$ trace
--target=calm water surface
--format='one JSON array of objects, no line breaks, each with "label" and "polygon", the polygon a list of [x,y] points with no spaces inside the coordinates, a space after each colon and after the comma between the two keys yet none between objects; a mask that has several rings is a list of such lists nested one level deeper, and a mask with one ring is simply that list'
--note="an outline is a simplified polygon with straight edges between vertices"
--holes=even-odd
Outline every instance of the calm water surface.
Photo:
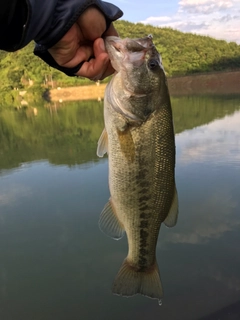
[{"label": "calm water surface", "polygon": [[100,159],[96,158],[96,144],[103,127],[102,103],[92,102],[66,104],[58,108],[47,106],[38,109],[37,117],[30,109],[19,111],[2,111],[0,115],[0,320],[128,320],[139,319],[188,320],[203,319],[215,312],[240,303],[240,122],[240,96],[190,96],[172,98],[176,137],[177,155],[176,175],[180,212],[177,226],[171,229],[162,226],[158,240],[157,255],[165,294],[161,308],[155,300],[139,296],[127,299],[111,295],[111,284],[127,252],[126,238],[120,241],[113,241],[98,230],[98,217],[109,196],[107,158]]}]

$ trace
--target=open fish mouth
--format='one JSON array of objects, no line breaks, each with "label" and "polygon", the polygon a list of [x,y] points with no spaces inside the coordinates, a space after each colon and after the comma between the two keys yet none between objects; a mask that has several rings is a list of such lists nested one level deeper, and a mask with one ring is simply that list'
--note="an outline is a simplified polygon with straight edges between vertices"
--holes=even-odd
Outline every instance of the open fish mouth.
[{"label": "open fish mouth", "polygon": [[[152,40],[153,38],[153,37],[151,34],[147,36],[148,37],[142,38],[132,39],[132,41],[134,41],[138,43],[138,44],[142,46],[142,48],[151,49],[153,47],[155,47]],[[131,49],[131,47],[130,49],[128,45],[127,48],[129,48],[129,50]]]},{"label": "open fish mouth", "polygon": [[123,40],[120,38],[112,36],[106,38],[106,41],[108,45],[112,46],[115,50],[119,52],[123,51],[123,48],[128,51],[132,52],[145,51],[155,47],[152,41],[153,38],[152,35],[149,35],[148,37],[142,38],[131,39],[127,38]]},{"label": "open fish mouth", "polygon": [[113,67],[118,73],[122,67],[127,69],[131,65],[134,67],[138,67],[142,65],[145,61],[151,58],[155,59],[156,61],[161,67],[163,69],[161,62],[161,59],[157,50],[152,40],[153,38],[151,34],[143,38],[129,39],[131,38],[122,39],[118,37],[114,36],[110,36],[105,39],[105,43],[107,51],[109,55]]}]

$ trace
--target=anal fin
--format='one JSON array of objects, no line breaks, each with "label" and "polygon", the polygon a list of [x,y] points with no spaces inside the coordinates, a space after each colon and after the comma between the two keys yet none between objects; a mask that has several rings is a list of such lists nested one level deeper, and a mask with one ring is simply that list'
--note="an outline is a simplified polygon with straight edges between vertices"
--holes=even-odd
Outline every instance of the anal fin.
[{"label": "anal fin", "polygon": [[119,220],[118,219],[113,207],[110,199],[106,205],[101,213],[99,221],[99,227],[101,231],[110,237],[116,240],[118,240],[122,238],[124,234],[125,231],[123,226]]}]

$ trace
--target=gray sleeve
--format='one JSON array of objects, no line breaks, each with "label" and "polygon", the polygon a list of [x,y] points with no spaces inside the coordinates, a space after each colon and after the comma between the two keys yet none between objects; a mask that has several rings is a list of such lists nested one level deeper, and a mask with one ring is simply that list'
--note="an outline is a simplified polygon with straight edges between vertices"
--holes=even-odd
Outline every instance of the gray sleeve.
[{"label": "gray sleeve", "polygon": [[79,17],[89,6],[94,5],[105,14],[104,15],[108,24],[113,21],[121,17],[123,13],[118,7],[110,3],[98,0],[27,0],[29,14],[24,38],[22,43],[22,47],[34,39],[38,44],[48,48],[52,46],[58,42],[76,21]]},{"label": "gray sleeve", "polygon": [[27,5],[25,0],[0,0],[0,49],[7,51],[14,51],[18,49],[21,42],[23,31],[24,26],[27,20]]},{"label": "gray sleeve", "polygon": [[[104,14],[106,21],[107,29],[111,22],[121,17],[123,13],[118,7],[110,3],[98,0],[57,0],[52,0],[51,6],[52,14],[47,15],[50,19],[47,19],[43,11],[34,10],[37,16],[31,21],[29,28],[30,31],[26,34],[25,42],[32,38],[31,33],[33,29],[36,34],[33,39],[37,42],[33,53],[36,55],[52,67],[61,71],[70,76],[75,76],[84,62],[82,62],[73,68],[68,68],[60,66],[53,58],[48,51],[48,49],[58,42],[71,27],[79,17],[89,6],[94,5]],[[37,21],[40,21],[42,16],[44,17],[40,27]],[[53,8],[53,3],[56,3],[56,7]],[[28,1],[40,2],[36,0],[30,0]],[[40,0],[47,2],[50,0]]]},{"label": "gray sleeve", "polygon": [[113,4],[99,0],[5,0],[0,11],[0,49],[8,51],[15,51],[20,49],[27,45],[30,41],[35,40],[36,45],[34,53],[51,66],[65,73],[72,77],[80,68],[82,64],[77,65],[75,68],[65,68],[58,65],[49,53],[48,49],[58,42],[72,26],[83,12],[90,6],[95,6],[105,15],[107,29],[111,22],[116,20],[123,15],[122,11]]},{"label": "gray sleeve", "polygon": [[104,14],[108,26],[113,21],[121,17],[123,13],[119,8],[112,4],[99,0],[0,0],[1,4],[0,17],[0,50],[15,51],[21,49],[33,40],[41,46],[41,50],[51,47],[61,39],[79,17],[89,6],[94,5]]}]

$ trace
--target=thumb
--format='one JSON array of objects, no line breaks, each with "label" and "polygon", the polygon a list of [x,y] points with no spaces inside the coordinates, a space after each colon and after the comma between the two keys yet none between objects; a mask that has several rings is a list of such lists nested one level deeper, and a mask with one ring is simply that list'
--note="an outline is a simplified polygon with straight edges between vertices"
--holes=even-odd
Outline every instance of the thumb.
[{"label": "thumb", "polygon": [[102,79],[103,74],[105,74],[105,73],[108,68],[109,62],[109,58],[107,52],[106,52],[103,39],[99,38],[94,41],[94,42],[93,46],[94,58],[89,61],[87,61],[83,64],[81,68],[77,73],[76,75],[85,77],[93,80],[97,80]]},{"label": "thumb", "polygon": [[102,54],[104,54],[108,55],[105,47],[104,40],[101,38],[99,38],[95,40],[93,47],[94,52],[94,56],[97,57]]}]

